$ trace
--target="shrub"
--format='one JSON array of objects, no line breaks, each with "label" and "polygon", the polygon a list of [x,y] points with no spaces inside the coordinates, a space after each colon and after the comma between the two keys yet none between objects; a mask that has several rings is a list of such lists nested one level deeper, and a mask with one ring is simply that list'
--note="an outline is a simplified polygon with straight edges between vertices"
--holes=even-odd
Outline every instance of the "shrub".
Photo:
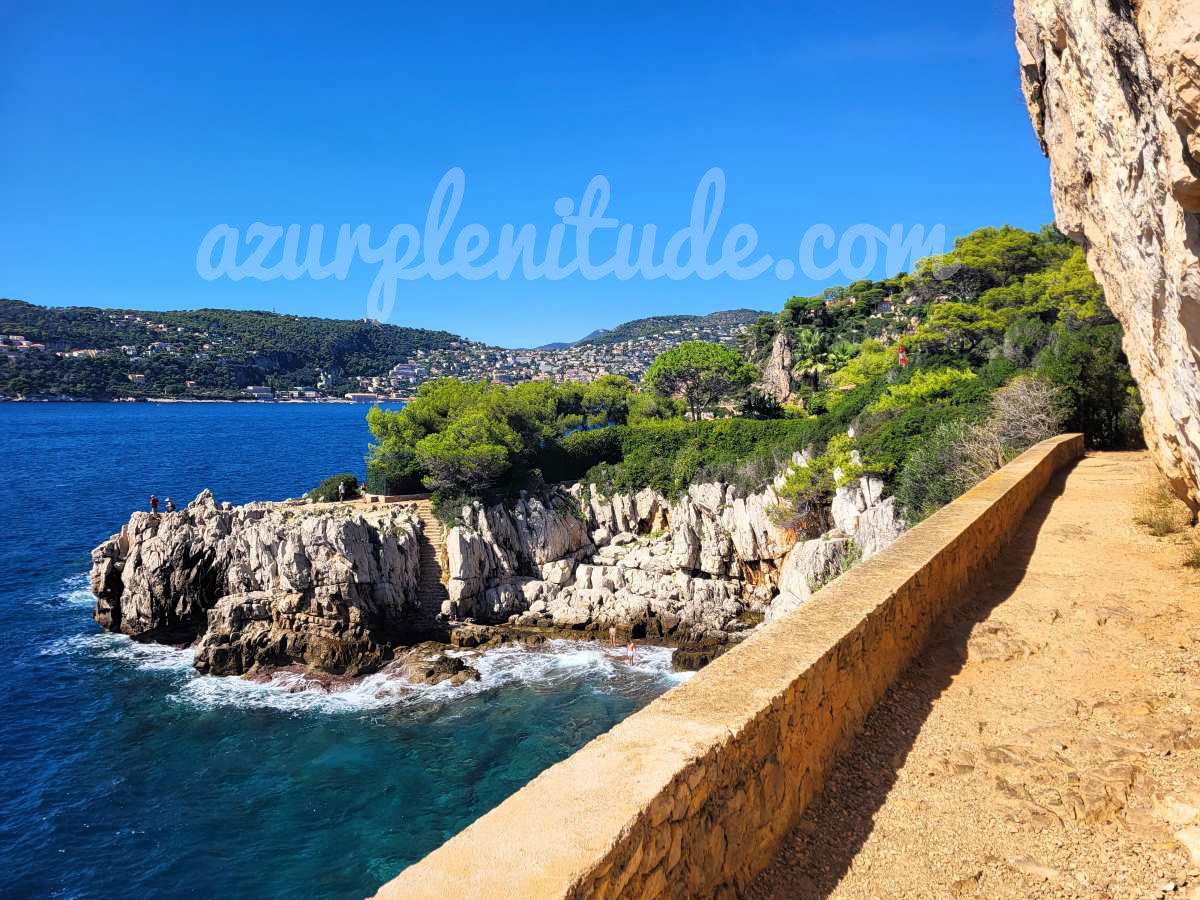
[{"label": "shrub", "polygon": [[891,410],[903,410],[919,404],[925,404],[933,402],[950,402],[957,390],[963,383],[975,380],[977,376],[974,372],[949,368],[914,372],[909,381],[888,387],[881,397],[869,408],[871,412],[885,412]]},{"label": "shrub", "polygon": [[739,400],[737,412],[739,416],[751,419],[771,420],[785,418],[786,414],[784,408],[775,397],[752,388]]},{"label": "shrub", "polygon": [[1121,330],[1119,325],[1070,322],[1057,324],[1047,347],[1037,357],[1035,367],[1037,374],[1064,387],[1068,415],[1066,427],[1085,434],[1089,446],[1108,448],[1129,448],[1143,445],[1139,422],[1141,411],[1140,398],[1121,348]]},{"label": "shrub", "polygon": [[856,462],[852,452],[852,441],[847,435],[840,435],[830,441],[823,452],[812,457],[805,462],[792,465],[778,491],[780,501],[769,510],[770,518],[779,526],[795,530],[810,538],[818,536],[832,528],[831,503],[837,489],[862,476],[867,469],[861,462]]},{"label": "shrub", "polygon": [[973,484],[965,473],[962,446],[975,426],[973,422],[960,419],[940,424],[921,444],[913,448],[902,468],[895,487],[895,495],[906,519],[913,524],[920,521],[967,490]]},{"label": "shrub", "polygon": [[772,463],[811,443],[813,428],[810,422],[794,420],[752,420],[731,418],[718,420],[648,424],[615,431],[620,447],[604,444],[604,458],[586,472],[586,480],[604,494],[633,493],[649,486],[667,496],[676,496],[691,484],[701,480],[727,480],[732,473],[742,470],[741,487],[748,491],[756,490],[769,481],[776,470]]},{"label": "shrub", "polygon": [[328,477],[307,493],[306,497],[317,502],[331,502],[339,499],[339,485],[345,483],[348,498],[355,498],[359,496],[358,479],[354,474],[343,473]]},{"label": "shrub", "polygon": [[547,480],[555,482],[578,480],[590,469],[602,463],[615,463],[621,460],[623,439],[629,426],[611,426],[590,430],[573,432],[560,441],[550,443],[544,448],[542,456],[542,469]]},{"label": "shrub", "polygon": [[992,396],[987,418],[979,422],[964,418],[940,424],[925,441],[914,446],[908,455],[896,484],[896,496],[905,515],[911,523],[921,520],[1000,468],[1026,448],[1059,432],[1066,415],[1063,393],[1059,387],[1037,377],[1019,376]]}]

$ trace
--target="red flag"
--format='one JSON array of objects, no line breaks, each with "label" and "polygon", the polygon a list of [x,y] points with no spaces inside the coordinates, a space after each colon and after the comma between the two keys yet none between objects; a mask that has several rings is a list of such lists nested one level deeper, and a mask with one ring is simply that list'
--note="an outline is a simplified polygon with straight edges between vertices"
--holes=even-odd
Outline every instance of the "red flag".
[{"label": "red flag", "polygon": [[908,363],[908,359],[904,349],[902,345],[899,348],[898,360],[901,367],[906,367]]}]

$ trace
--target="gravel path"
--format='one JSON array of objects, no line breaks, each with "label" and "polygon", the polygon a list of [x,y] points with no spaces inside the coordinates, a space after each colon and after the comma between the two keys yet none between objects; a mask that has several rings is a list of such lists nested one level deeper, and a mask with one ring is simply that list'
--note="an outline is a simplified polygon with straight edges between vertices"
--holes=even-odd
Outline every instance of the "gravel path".
[{"label": "gravel path", "polygon": [[1053,484],[974,597],[936,630],[933,641],[872,713],[862,734],[836,765],[825,791],[785,841],[777,858],[745,892],[752,898],[862,897],[867,898],[985,897],[1200,898],[1200,574],[1181,566],[1183,537],[1153,539],[1132,521],[1154,469],[1143,453],[1090,455]]}]

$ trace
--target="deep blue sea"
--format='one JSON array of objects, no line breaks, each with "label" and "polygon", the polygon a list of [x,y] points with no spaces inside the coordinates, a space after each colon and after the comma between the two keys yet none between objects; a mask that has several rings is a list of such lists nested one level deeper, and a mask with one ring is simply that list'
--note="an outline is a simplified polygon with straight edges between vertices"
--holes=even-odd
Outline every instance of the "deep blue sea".
[{"label": "deep blue sea", "polygon": [[2,404],[0,408],[0,877],[0,897],[362,897],[537,775],[674,684],[667,651],[644,650],[634,663],[609,655],[598,645],[557,642],[545,651],[493,650],[476,663],[485,677],[467,692],[409,686],[374,676],[340,693],[300,690],[284,679],[268,685],[194,675],[189,652],[104,634],[93,622],[86,578],[90,549],[114,531],[153,493],[183,505],[204,487],[232,503],[297,496],[334,471],[363,472],[366,406],[261,404]]}]

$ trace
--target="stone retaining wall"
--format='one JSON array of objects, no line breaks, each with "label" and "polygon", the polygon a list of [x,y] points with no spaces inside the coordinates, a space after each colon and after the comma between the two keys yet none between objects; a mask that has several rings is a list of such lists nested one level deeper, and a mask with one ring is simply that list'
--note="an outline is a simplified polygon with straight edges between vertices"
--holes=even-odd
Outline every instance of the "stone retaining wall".
[{"label": "stone retaining wall", "polygon": [[732,896],[771,859],[787,829],[819,790],[833,757],[860,728],[865,716],[922,645],[933,621],[961,598],[972,577],[993,560],[1056,471],[1083,454],[1082,435],[1065,435],[1043,442],[817,594],[810,603],[771,623],[697,674],[550,769],[379,890],[378,898],[560,898]]}]

